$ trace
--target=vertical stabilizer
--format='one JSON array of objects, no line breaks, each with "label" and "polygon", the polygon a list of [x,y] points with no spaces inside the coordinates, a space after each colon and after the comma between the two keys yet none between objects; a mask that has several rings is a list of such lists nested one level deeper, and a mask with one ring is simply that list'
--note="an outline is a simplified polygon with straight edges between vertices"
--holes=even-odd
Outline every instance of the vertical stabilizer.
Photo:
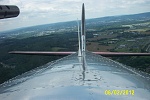
[{"label": "vertical stabilizer", "polygon": [[82,55],[81,53],[82,57],[82,66],[84,69],[85,71],[86,61],[86,57],[85,59],[86,54],[85,56],[86,52],[85,54],[86,46],[86,40],[85,27],[85,15],[84,2],[82,6],[82,10],[81,23],[81,45],[82,43],[81,47],[81,51]]},{"label": "vertical stabilizer", "polygon": [[86,40],[85,27],[85,15],[84,2],[82,6],[82,10],[81,23],[81,34],[82,44],[81,42],[82,46],[81,45],[82,50],[80,51],[82,51],[82,56],[84,53],[83,52],[85,52],[86,48]]}]

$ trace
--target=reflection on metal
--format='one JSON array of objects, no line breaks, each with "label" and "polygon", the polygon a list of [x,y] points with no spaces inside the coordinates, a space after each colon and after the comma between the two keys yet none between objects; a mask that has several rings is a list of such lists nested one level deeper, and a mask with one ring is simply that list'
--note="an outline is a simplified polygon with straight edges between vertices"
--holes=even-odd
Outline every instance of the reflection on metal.
[{"label": "reflection on metal", "polygon": [[83,53],[82,60],[82,66],[83,72],[82,70],[83,80],[85,80],[85,72],[87,63],[86,65],[86,63],[85,52],[81,52]]},{"label": "reflection on metal", "polygon": [[79,58],[81,55],[81,36],[79,28],[79,21],[77,19],[78,29],[78,46],[79,44],[78,53]]}]

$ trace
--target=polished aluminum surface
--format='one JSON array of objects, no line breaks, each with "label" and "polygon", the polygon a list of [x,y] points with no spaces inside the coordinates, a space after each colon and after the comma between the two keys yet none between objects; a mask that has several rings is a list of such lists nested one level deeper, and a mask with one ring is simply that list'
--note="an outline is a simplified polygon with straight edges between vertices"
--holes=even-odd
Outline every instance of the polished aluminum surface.
[{"label": "polished aluminum surface", "polygon": [[[150,96],[150,75],[134,70],[134,69],[127,66],[121,64],[112,60],[89,52],[84,52],[86,53],[85,60],[85,65],[82,64],[83,60],[80,56],[79,58],[77,53],[76,53],[55,61],[47,64],[36,69],[19,76],[6,82],[0,86],[0,100],[101,100],[99,99],[106,100],[112,100],[116,99],[127,100],[149,100]],[[134,95],[106,95],[105,92],[107,90],[133,90],[135,91]]]}]

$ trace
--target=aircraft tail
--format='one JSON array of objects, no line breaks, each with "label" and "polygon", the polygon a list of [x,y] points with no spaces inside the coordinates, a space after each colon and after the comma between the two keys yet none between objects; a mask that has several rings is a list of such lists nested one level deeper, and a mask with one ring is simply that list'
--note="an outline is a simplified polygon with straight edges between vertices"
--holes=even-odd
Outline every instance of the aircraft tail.
[{"label": "aircraft tail", "polygon": [[78,55],[79,57],[83,56],[84,53],[82,52],[85,52],[86,48],[85,50],[86,46],[86,42],[85,31],[85,13],[84,4],[83,2],[82,8],[81,21],[81,34],[79,31],[79,23],[78,26],[78,38],[79,46]]}]

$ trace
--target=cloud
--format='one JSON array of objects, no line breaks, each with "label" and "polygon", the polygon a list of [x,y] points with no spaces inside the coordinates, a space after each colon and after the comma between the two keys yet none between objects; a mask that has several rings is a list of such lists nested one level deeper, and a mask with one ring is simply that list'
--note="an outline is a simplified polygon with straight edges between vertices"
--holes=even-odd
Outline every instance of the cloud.
[{"label": "cloud", "polygon": [[[86,13],[86,18],[93,18],[105,16],[109,16],[127,14],[138,13],[145,12],[149,11],[150,7],[150,0],[0,0],[0,4],[9,5],[17,5],[20,9],[20,15],[16,18],[10,19],[12,20],[7,19],[5,20],[1,20],[1,22],[2,27],[0,27],[0,30],[9,29],[16,26],[16,28],[19,27],[30,26],[40,24],[44,24],[57,22],[64,21],[74,20],[81,17],[81,6],[84,1],[85,5]],[[18,24],[12,27],[10,23],[15,23],[13,22],[18,23]],[[2,23],[6,22],[7,26],[4,24],[3,26]]]}]

